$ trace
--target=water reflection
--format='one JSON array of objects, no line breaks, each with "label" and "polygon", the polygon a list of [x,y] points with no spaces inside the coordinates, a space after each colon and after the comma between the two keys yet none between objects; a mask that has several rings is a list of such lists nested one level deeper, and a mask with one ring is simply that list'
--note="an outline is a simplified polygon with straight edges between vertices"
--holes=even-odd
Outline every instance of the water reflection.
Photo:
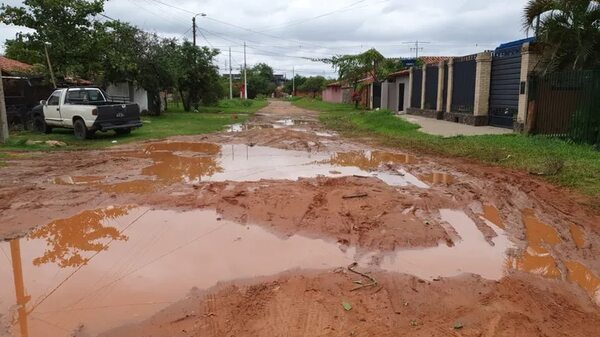
[{"label": "water reflection", "polygon": [[535,215],[533,210],[529,209],[522,210],[522,219],[525,226],[526,232],[527,247],[525,252],[522,256],[509,259],[509,264],[512,268],[541,275],[548,278],[559,278],[561,273],[557,266],[556,261],[545,246],[552,246],[561,242],[560,238],[555,229],[539,220]]},{"label": "water reflection", "polygon": [[106,241],[118,240],[119,241],[126,241],[127,237],[121,234],[117,228],[103,225],[102,221],[109,219],[114,219],[126,215],[131,207],[112,207],[104,209],[92,210],[85,211],[70,218],[57,220],[33,230],[27,237],[28,240],[40,239],[45,240],[48,248],[41,257],[37,257],[33,259],[33,264],[37,266],[42,264],[51,263],[57,263],[61,268],[70,267],[77,267],[87,263],[89,258],[83,256],[83,252],[98,252],[107,249]]},{"label": "water reflection", "polygon": [[98,185],[102,189],[109,192],[142,194],[156,191],[162,187],[179,182],[190,184],[202,181],[256,181],[262,179],[289,179],[308,178],[320,176],[332,176],[331,171],[335,171],[342,175],[372,175],[393,186],[404,186],[410,184],[424,188],[429,187],[407,171],[391,172],[385,170],[378,172],[368,172],[376,169],[383,164],[414,163],[414,156],[378,151],[366,152],[334,153],[286,150],[260,146],[251,146],[244,144],[233,144],[225,146],[209,143],[194,143],[176,142],[151,144],[142,151],[118,152],[114,156],[120,156],[150,159],[152,164],[142,169],[142,174],[153,179],[140,179],[108,185]]},{"label": "water reflection", "polygon": [[379,168],[383,164],[407,164],[416,163],[415,157],[411,155],[387,152],[383,151],[354,151],[350,152],[345,152],[335,153],[326,163],[333,165],[358,167],[363,170],[371,170]]},{"label": "water reflection", "polygon": [[444,173],[434,172],[435,173],[428,174],[424,174],[419,177],[421,180],[426,182],[432,185],[450,185],[454,183],[454,177],[448,173]]},{"label": "water reflection", "polygon": [[30,301],[31,297],[26,295],[25,291],[23,271],[21,258],[20,239],[15,239],[10,241],[10,246],[12,266],[17,308],[17,318],[19,325],[21,337],[28,337],[29,333],[27,317],[28,314],[26,306],[29,301]]}]

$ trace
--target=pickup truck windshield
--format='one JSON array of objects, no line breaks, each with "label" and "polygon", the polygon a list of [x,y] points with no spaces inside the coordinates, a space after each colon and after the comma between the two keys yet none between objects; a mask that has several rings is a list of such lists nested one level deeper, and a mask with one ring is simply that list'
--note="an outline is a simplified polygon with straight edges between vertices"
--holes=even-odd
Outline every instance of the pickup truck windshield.
[{"label": "pickup truck windshield", "polygon": [[105,99],[100,90],[94,89],[93,90],[87,89],[76,89],[74,90],[68,90],[67,92],[66,103],[77,104],[81,104],[99,102],[104,102]]}]

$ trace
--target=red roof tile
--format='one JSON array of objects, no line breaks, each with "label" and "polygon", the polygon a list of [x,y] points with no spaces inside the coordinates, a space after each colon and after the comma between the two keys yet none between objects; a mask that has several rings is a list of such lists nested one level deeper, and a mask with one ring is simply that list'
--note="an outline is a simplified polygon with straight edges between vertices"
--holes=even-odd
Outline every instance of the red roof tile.
[{"label": "red roof tile", "polygon": [[445,61],[450,59],[452,57],[442,56],[423,56],[418,58],[424,63],[427,64],[436,64],[442,61]]},{"label": "red roof tile", "polygon": [[0,69],[1,69],[8,72],[26,72],[32,69],[32,65],[27,64],[19,61],[7,58],[3,56],[0,56]]}]

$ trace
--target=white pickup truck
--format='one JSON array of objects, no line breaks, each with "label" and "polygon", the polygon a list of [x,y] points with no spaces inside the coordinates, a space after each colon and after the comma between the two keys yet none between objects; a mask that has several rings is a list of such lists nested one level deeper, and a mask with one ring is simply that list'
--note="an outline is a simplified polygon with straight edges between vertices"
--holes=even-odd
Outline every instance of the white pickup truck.
[{"label": "white pickup truck", "polygon": [[50,133],[53,127],[68,128],[74,129],[74,135],[80,139],[90,138],[97,131],[105,132],[113,129],[118,134],[129,134],[131,130],[142,126],[139,106],[134,103],[121,103],[110,101],[107,94],[99,88],[80,87],[76,88],[56,89],[46,101],[40,101],[40,105],[33,108],[34,129],[40,132]]}]

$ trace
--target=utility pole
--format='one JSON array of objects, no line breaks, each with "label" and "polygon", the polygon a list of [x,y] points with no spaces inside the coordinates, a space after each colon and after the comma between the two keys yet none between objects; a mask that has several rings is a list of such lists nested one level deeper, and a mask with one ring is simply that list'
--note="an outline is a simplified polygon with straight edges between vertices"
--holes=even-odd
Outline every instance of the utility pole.
[{"label": "utility pole", "polygon": [[44,44],[45,53],[49,70],[54,89],[58,88],[57,87],[55,78],[48,51],[47,46],[50,44],[46,42]]},{"label": "utility pole", "polygon": [[293,65],[293,71],[292,86],[293,84],[292,96],[295,96],[296,93],[295,88],[295,68]]},{"label": "utility pole", "polygon": [[414,48],[410,48],[411,51],[415,51],[415,60],[418,60],[419,56],[419,51],[422,51],[423,49],[424,48],[420,47],[420,44],[428,44],[431,42],[419,41],[417,40],[413,42],[404,42],[404,44],[414,44],[415,47]]},{"label": "utility pole", "polygon": [[232,77],[232,71],[231,54],[231,47],[229,47],[229,83],[230,95],[230,99],[233,99],[233,94]]},{"label": "utility pole", "polygon": [[248,96],[247,95],[247,70],[246,51],[246,42],[244,42],[244,99],[246,100]]},{"label": "utility pole", "polygon": [[197,30],[196,21],[196,17],[199,16],[205,17],[207,15],[204,13],[199,13],[195,15],[194,15],[192,19],[192,23],[193,23],[192,27],[193,33],[193,45],[196,46],[196,28]]},{"label": "utility pole", "polygon": [[196,46],[196,17],[195,15],[192,19],[192,23],[193,23],[192,27],[193,35],[193,46]]},{"label": "utility pole", "polygon": [[0,67],[0,142],[4,143],[8,140],[9,136],[8,124],[7,119],[7,113],[5,103],[3,84],[2,70]]}]

